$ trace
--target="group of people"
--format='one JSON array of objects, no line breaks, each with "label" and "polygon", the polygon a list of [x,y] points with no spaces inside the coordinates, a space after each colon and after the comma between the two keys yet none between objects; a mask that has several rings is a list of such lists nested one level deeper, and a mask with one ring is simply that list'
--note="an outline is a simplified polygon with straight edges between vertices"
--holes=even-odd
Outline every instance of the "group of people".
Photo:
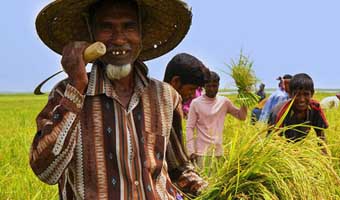
[{"label": "group of people", "polygon": [[[197,195],[208,185],[196,171],[193,162],[202,168],[204,158],[212,156],[223,157],[222,141],[225,115],[229,114],[240,120],[245,120],[247,116],[247,107],[243,104],[239,109],[226,97],[217,95],[220,78],[218,74],[209,70],[198,58],[186,53],[177,54],[167,65],[163,82],[148,77],[148,68],[143,62],[163,55],[178,45],[185,36],[190,27],[192,14],[187,5],[180,0],[122,0],[74,1],[60,0],[47,5],[37,16],[36,22],[38,35],[49,48],[62,55],[61,64],[69,77],[56,85],[50,93],[47,104],[36,118],[37,130],[30,151],[30,165],[36,175],[44,182],[50,184],[58,184],[60,199],[183,199],[183,193]],[[290,97],[282,95],[282,99],[288,99],[279,107],[274,107],[274,103],[266,104],[278,100],[269,98],[262,111],[261,118],[270,118],[269,123],[276,123],[294,97],[293,109],[281,126],[308,121],[314,126],[319,127],[318,136],[324,138],[322,131],[328,124],[318,104],[311,100],[314,90],[312,78],[305,74],[296,74],[291,80],[288,88],[287,76],[283,77],[279,93],[285,89]],[[85,67],[84,50],[95,41],[103,42],[107,49],[104,55],[92,61],[92,71],[87,73]],[[288,132],[284,135],[290,139],[304,138],[305,134]],[[187,117],[186,138],[186,147],[183,139],[182,116]],[[259,94],[264,101],[264,85]],[[304,127],[302,132],[309,132]],[[206,91],[202,95],[202,87]],[[196,130],[197,137],[193,138]]]}]

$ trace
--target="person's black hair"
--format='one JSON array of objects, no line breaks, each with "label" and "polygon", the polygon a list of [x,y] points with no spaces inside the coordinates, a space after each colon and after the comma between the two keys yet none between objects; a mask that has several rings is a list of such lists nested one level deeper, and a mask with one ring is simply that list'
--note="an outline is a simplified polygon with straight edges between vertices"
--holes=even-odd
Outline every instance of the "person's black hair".
[{"label": "person's black hair", "polygon": [[202,87],[205,83],[207,80],[209,76],[209,71],[201,61],[195,57],[189,54],[185,53],[180,53],[173,57],[167,65],[164,77],[164,82],[170,83],[173,77],[177,76],[180,78],[181,84],[192,84],[197,85]]},{"label": "person's black hair", "polygon": [[292,77],[293,76],[289,74],[285,74],[283,77],[283,79],[291,79]]},{"label": "person's black hair", "polygon": [[300,90],[304,90],[311,91],[313,95],[314,91],[314,84],[312,79],[308,74],[304,73],[300,73],[295,75],[291,78],[289,85],[290,91],[292,94],[297,91]]},{"label": "person's black hair", "polygon": [[282,78],[280,75],[277,79],[276,77],[276,80],[279,80],[278,87],[280,87],[281,89],[283,82],[283,80],[286,79],[291,79],[292,77],[293,76],[289,74],[285,74]]},{"label": "person's black hair", "polygon": [[219,82],[220,81],[220,77],[216,72],[212,71],[210,71],[210,74],[208,82],[213,82],[214,81]]}]

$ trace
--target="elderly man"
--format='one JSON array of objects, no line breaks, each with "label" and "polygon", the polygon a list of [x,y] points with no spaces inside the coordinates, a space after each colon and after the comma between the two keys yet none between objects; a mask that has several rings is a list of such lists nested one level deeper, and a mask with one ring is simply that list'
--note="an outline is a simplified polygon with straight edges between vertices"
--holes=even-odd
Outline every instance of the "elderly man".
[{"label": "elderly man", "polygon": [[[160,56],[171,50],[183,39],[189,28],[191,20],[191,13],[183,2],[178,0],[157,1],[153,0],[144,1],[110,0],[61,0],[50,3],[38,16],[36,23],[39,36],[49,48],[62,54],[62,65],[69,78],[62,81],[51,91],[48,102],[37,118],[37,133],[34,138],[30,153],[30,164],[35,174],[43,181],[49,184],[58,184],[61,199],[181,199],[180,190],[196,195],[206,184],[197,174],[183,152],[180,143],[169,143],[169,138],[177,131],[181,131],[180,95],[169,85],[147,77],[147,68],[142,61]],[[93,62],[92,70],[88,75],[85,69],[84,50],[90,43],[98,40],[106,45],[107,53]],[[165,158],[169,150],[177,155],[176,163]],[[168,162],[178,164],[171,169],[168,168]],[[170,170],[175,170],[171,180],[169,176]]]}]

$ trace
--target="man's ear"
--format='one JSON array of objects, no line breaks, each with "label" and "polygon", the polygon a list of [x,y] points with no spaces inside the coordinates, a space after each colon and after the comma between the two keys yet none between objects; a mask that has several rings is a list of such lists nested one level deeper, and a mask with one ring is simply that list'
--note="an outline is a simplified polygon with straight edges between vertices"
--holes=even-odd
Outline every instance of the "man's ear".
[{"label": "man's ear", "polygon": [[179,76],[174,76],[170,81],[170,85],[176,89],[177,91],[179,89],[181,85],[181,81]]}]

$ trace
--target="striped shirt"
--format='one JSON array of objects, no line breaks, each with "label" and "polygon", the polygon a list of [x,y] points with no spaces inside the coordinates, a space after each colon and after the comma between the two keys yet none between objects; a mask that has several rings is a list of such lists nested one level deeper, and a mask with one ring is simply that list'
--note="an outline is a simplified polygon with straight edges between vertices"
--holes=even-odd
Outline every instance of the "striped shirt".
[{"label": "striped shirt", "polygon": [[128,106],[126,110],[122,105],[110,82],[105,75],[103,66],[99,63],[94,64],[89,75],[89,82],[86,95],[82,95],[65,80],[59,83],[51,92],[47,104],[37,118],[37,125],[38,131],[34,139],[30,153],[30,164],[35,174],[44,182],[51,184],[58,183],[60,199],[64,200],[73,199],[129,199],[133,200],[142,199],[176,199],[179,195],[179,189],[195,195],[206,183],[197,175],[183,150],[183,142],[181,138],[181,99],[177,92],[169,85],[147,77],[147,67],[142,63],[136,62],[133,69],[135,85],[134,91]]}]

